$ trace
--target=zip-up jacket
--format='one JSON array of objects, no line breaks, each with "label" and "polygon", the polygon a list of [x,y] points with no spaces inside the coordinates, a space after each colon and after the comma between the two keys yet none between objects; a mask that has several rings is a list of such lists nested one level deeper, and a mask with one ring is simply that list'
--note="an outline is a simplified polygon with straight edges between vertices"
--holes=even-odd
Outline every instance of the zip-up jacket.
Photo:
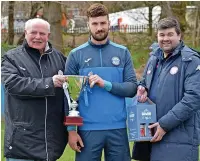
[{"label": "zip-up jacket", "polygon": [[[159,48],[153,53],[148,62],[145,69],[142,84],[148,88],[150,98],[154,95],[156,106],[157,104],[157,118],[160,125],[167,133],[164,136],[160,142],[152,143],[151,161],[178,161],[182,160],[187,161],[198,161],[198,146],[200,142],[200,56],[194,51],[180,42],[180,43],[170,56],[166,59],[162,58],[163,51]],[[153,86],[153,81],[157,79],[155,84]],[[156,72],[156,77],[154,80],[155,74]],[[152,88],[156,88],[152,91]]]},{"label": "zip-up jacket", "polygon": [[[101,45],[96,45],[89,41],[71,51],[67,60],[65,68],[65,75],[82,75],[87,76],[91,72],[100,76],[103,80],[111,82],[112,86],[111,91],[101,88],[96,85],[91,89],[88,85],[86,90],[82,91],[79,98],[79,104],[78,108],[83,119],[83,125],[78,129],[83,130],[98,130],[117,129],[126,127],[126,118],[125,97],[131,97],[135,95],[137,87],[137,83],[132,61],[131,56],[127,48],[123,46],[114,43],[108,40],[105,44]],[[87,97],[84,96],[87,95]]]},{"label": "zip-up jacket", "polygon": [[67,134],[64,125],[63,127],[64,109],[64,93],[62,88],[54,88],[52,77],[57,74],[59,70],[64,71],[65,57],[55,49],[51,47],[49,42],[50,49],[46,51],[43,55],[40,55],[39,51],[29,47],[26,40],[23,45],[9,51],[3,57],[1,70],[2,82],[5,87],[5,136],[4,155],[8,158],[29,159],[53,161],[59,158],[62,154],[66,145]]}]

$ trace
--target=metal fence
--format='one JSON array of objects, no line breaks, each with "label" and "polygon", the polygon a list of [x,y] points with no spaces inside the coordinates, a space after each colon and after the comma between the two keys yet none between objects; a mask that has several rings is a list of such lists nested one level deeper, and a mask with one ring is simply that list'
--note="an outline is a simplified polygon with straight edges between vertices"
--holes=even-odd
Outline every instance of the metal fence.
[{"label": "metal fence", "polygon": [[[117,32],[130,33],[147,32],[148,32],[149,27],[148,23],[147,25],[127,25],[115,26],[111,26],[110,28],[110,32]],[[75,33],[79,34],[84,33],[88,33],[88,27],[82,27],[76,28],[76,27],[74,28],[62,28],[63,32],[66,33]],[[25,31],[24,30],[23,28],[16,28],[18,29],[14,29],[14,33],[17,34],[21,34]],[[6,29],[2,29],[2,34],[5,34],[9,31]],[[154,31],[155,30],[155,26],[153,26]]]},{"label": "metal fence", "polygon": [[[115,26],[111,26],[110,29],[111,32],[116,32],[117,30],[117,32],[132,33],[144,32],[148,32],[149,28],[149,25],[147,24],[145,25],[127,25]],[[153,30],[154,29],[157,27],[153,26]]]}]

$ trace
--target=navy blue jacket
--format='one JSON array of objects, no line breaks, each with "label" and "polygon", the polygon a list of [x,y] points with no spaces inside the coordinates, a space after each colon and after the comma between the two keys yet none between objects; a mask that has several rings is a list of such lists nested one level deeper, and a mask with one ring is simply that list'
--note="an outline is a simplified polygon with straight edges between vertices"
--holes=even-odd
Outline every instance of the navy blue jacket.
[{"label": "navy blue jacket", "polygon": [[[169,58],[165,60],[161,60],[161,63],[159,63],[159,72],[157,77],[156,90],[157,119],[161,127],[167,132],[161,141],[156,143],[152,143],[151,161],[198,161],[198,146],[200,142],[200,59],[199,55],[181,42]],[[147,87],[149,91],[151,90],[152,82],[154,76],[155,70],[158,66],[158,61],[162,55],[162,51],[159,47],[152,55],[149,59],[145,69],[142,84]]]},{"label": "navy blue jacket", "polygon": [[101,45],[95,45],[89,40],[88,42],[71,51],[67,60],[65,68],[65,75],[83,75],[87,76],[91,72],[98,75],[103,79],[112,83],[112,88],[110,92],[106,90],[95,85],[93,88],[89,89],[87,93],[88,97],[88,105],[85,104],[85,99],[83,92],[81,94],[79,100],[79,107],[80,114],[83,118],[84,125],[79,130],[102,130],[111,129],[126,128],[126,118],[125,97],[132,97],[136,94],[137,84],[136,78],[131,59],[131,55],[126,47],[116,44],[108,40],[105,44]]}]

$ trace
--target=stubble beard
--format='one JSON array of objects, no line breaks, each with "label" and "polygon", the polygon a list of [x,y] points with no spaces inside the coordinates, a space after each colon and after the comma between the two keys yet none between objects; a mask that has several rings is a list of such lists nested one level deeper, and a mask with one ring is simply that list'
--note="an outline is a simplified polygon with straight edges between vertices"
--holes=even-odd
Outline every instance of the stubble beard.
[{"label": "stubble beard", "polygon": [[102,33],[104,35],[100,36],[100,37],[95,34],[93,34],[90,30],[90,34],[94,40],[98,41],[102,41],[106,39],[108,36],[108,31],[106,31]]}]

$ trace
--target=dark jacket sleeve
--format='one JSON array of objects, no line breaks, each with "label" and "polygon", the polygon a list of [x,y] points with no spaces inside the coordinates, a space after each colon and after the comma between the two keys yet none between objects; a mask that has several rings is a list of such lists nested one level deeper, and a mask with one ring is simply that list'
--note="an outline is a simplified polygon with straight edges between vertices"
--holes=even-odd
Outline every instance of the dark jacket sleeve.
[{"label": "dark jacket sleeve", "polygon": [[181,101],[174,106],[170,111],[159,120],[160,125],[165,131],[169,131],[179,125],[183,122],[187,120],[199,110],[200,110],[200,59],[196,57],[196,59],[195,60],[195,56],[190,63],[188,65],[185,72],[186,72],[185,76],[184,87],[185,90],[184,95]]},{"label": "dark jacket sleeve", "polygon": [[147,92],[148,92],[148,90],[146,86],[146,79],[145,81],[147,71],[148,63],[147,63],[144,69],[143,74],[141,79],[138,83],[138,87],[140,85],[146,88]]},{"label": "dark jacket sleeve", "polygon": [[40,97],[51,96],[55,95],[54,91],[54,87],[52,77],[44,78],[38,78],[24,77],[20,76],[17,66],[11,58],[6,54],[7,55],[4,55],[2,62],[1,74],[2,78],[2,83],[4,84],[5,88],[5,89],[9,94],[19,96],[23,96]]},{"label": "dark jacket sleeve", "polygon": [[137,82],[136,75],[134,69],[133,64],[130,53],[127,49],[125,53],[126,54],[125,59],[125,64],[123,74],[123,81],[125,82],[121,83],[115,82],[111,82],[112,84],[112,88],[110,92],[113,94],[123,97],[132,97],[136,94],[137,88]]},{"label": "dark jacket sleeve", "polygon": [[152,74],[151,72],[151,77],[153,77],[153,73],[154,73],[153,70],[154,71],[157,63],[157,58],[153,55],[151,55],[148,60],[145,66],[141,80],[138,82],[138,85],[140,85],[144,87],[145,87],[145,88],[148,93],[151,81],[148,81],[148,83],[146,77],[147,79],[147,71],[150,64],[152,65],[152,71],[153,69]]}]

